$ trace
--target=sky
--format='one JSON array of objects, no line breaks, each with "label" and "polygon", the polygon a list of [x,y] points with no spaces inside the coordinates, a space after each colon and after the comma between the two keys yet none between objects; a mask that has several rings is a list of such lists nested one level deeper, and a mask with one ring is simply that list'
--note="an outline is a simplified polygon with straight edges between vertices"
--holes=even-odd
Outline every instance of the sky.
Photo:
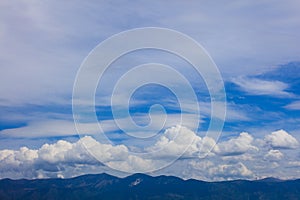
[{"label": "sky", "polygon": [[[5,0],[0,2],[0,161],[0,178],[65,178],[94,173],[107,173],[120,176],[141,172],[153,175],[173,175],[187,179],[191,178],[209,181],[274,177],[284,179],[300,178],[300,15],[300,3],[295,0],[229,1],[153,1],[149,2],[133,1],[25,1]],[[96,56],[107,58],[123,47],[134,45],[140,38],[154,40],[156,35],[139,36],[130,40],[124,40],[101,54],[97,51],[98,45],[112,36],[121,32],[143,27],[157,27],[181,32],[200,44],[217,69],[212,82],[222,80],[226,97],[226,115],[223,121],[223,101],[215,101],[213,114],[211,89],[205,77],[201,77],[189,62],[178,55],[158,49],[143,49],[126,53],[111,63],[95,87],[95,104],[88,107],[87,99],[74,99],[74,94],[84,94],[91,80],[100,76],[96,65],[81,81],[85,84],[78,93],[74,89],[83,66],[88,65],[92,49]],[[193,49],[184,48],[185,43],[179,40],[168,44],[173,48],[181,49],[192,55]],[[223,126],[220,135],[208,125],[213,119],[221,121]],[[88,115],[74,116],[74,106],[83,106]],[[132,85],[152,79],[153,83],[141,85],[131,93]],[[196,98],[185,98],[189,88],[193,90]],[[90,109],[95,111],[95,119],[89,116]],[[98,122],[101,123],[102,131],[106,137],[99,133]],[[130,119],[138,125],[132,128]],[[164,65],[172,66],[172,71]],[[200,115],[195,114],[199,107]],[[190,87],[184,85],[188,80]],[[165,85],[155,84],[162,81]],[[142,65],[148,63],[160,63],[148,65]]]}]

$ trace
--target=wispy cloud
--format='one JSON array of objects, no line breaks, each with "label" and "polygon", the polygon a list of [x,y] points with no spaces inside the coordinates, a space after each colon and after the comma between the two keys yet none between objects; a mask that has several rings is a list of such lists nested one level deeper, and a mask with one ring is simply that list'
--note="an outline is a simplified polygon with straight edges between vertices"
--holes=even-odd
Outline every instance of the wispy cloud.
[{"label": "wispy cloud", "polygon": [[290,86],[286,83],[279,81],[273,81],[258,79],[258,78],[238,77],[240,78],[236,78],[232,79],[232,82],[239,86],[242,90],[250,94],[255,95],[267,95],[279,97],[291,97],[295,96],[293,94],[286,91],[289,87]]},{"label": "wispy cloud", "polygon": [[[246,1],[242,3],[236,0],[221,7],[215,3],[191,2],[187,3],[178,1],[173,2],[139,3],[127,1],[118,4],[105,2],[80,2],[72,3],[56,1],[34,3],[26,1],[1,1],[1,45],[0,50],[1,54],[1,80],[4,84],[0,86],[1,97],[7,104],[26,103],[30,102],[37,103],[54,101],[54,96],[59,100],[71,96],[73,82],[77,71],[83,59],[93,47],[112,34],[131,28],[147,26],[158,26],[172,28],[184,32],[203,44],[219,66],[222,73],[227,76],[246,75],[263,71],[270,66],[280,63],[299,59],[298,31],[299,8],[298,3],[294,1],[276,2],[256,2]],[[220,18],[223,22],[220,28]],[[112,17],[112,12],[117,13]]]},{"label": "wispy cloud", "polygon": [[283,107],[290,110],[300,110],[300,101],[295,101],[291,103]]},{"label": "wispy cloud", "polygon": [[[139,135],[139,137],[148,137],[151,135],[156,134],[156,131],[162,131],[168,128],[176,125],[182,123],[182,125],[191,128],[195,128],[195,121],[203,122],[201,119],[199,120],[197,115],[189,114],[173,114],[168,114],[165,122],[161,128],[162,121],[161,123],[162,115],[152,115],[151,118],[153,125],[143,131],[138,132],[137,129],[132,129],[132,125],[128,122],[131,122],[131,117],[126,118],[114,119],[100,120],[98,125],[102,128],[100,130],[97,123],[78,123],[77,126],[80,127],[80,132],[77,131],[75,124],[73,120],[59,119],[53,119],[33,120],[29,122],[25,125],[17,128],[12,128],[4,129],[0,131],[0,136],[4,138],[37,138],[54,137],[71,136],[80,134],[89,135],[93,135],[98,133],[102,131],[106,134],[111,134],[117,132],[129,130],[134,131],[132,134]],[[134,123],[147,125],[150,121],[149,115],[134,116]],[[115,120],[116,120],[123,126],[119,127]],[[123,138],[121,134],[119,138]],[[182,122],[182,118],[184,119]]]}]

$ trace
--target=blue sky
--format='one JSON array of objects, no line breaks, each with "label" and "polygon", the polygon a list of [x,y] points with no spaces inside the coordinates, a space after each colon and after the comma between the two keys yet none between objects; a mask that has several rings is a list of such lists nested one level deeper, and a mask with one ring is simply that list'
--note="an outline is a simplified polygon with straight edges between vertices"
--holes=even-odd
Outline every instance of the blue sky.
[{"label": "blue sky", "polygon": [[[194,1],[186,2],[177,1],[133,2],[129,1],[107,2],[103,1],[91,2],[74,1],[70,2],[54,1],[1,1],[0,6],[0,70],[0,177],[22,178],[53,177],[69,177],[87,173],[97,173],[106,172],[122,176],[127,174],[112,169],[96,161],[80,144],[83,140],[90,144],[95,144],[95,131],[87,129],[92,137],[78,136],[74,125],[72,111],[72,96],[73,86],[77,72],[84,59],[95,46],[112,35],[130,29],[150,26],[174,29],[190,36],[203,46],[216,64],[223,78],[227,99],[227,113],[222,134],[217,145],[205,159],[194,156],[204,149],[196,149],[207,140],[207,144],[212,145],[216,142],[204,137],[210,118],[210,99],[208,91],[202,78],[196,75],[188,63],[172,54],[160,51],[144,50],[130,53],[122,57],[112,64],[96,91],[96,109],[98,119],[103,123],[105,132],[113,144],[106,146],[99,141],[96,146],[110,153],[106,161],[113,167],[120,165],[128,172],[139,172],[147,166],[160,166],[163,159],[155,154],[150,158],[131,157],[120,163],[118,158],[127,157],[119,152],[136,151],[154,149],[174,134],[195,136],[197,142],[179,159],[170,166],[150,173],[154,175],[161,174],[169,174],[187,178],[194,178],[208,180],[218,180],[242,178],[251,179],[273,176],[281,178],[300,178],[300,154],[299,150],[300,132],[300,76],[300,44],[299,40],[300,28],[299,1],[254,1],[232,1],[224,5],[219,2]],[[176,127],[180,109],[175,97],[169,89],[154,84],[139,88],[132,97],[130,103],[130,112],[136,122],[142,126],[150,122],[147,114],[151,105],[158,103],[162,104],[170,117],[166,125],[153,140],[132,139],[117,128],[112,115],[109,96],[115,83],[131,66],[149,62],[163,63],[172,66],[188,79],[197,95],[201,115],[199,129],[191,132],[187,123],[186,127]],[[167,161],[176,157],[169,152],[177,152],[170,150],[162,154]],[[184,145],[179,141],[172,148],[181,149]],[[193,115],[185,115],[186,119],[193,121]],[[162,74],[167,81],[173,78]],[[161,116],[156,115],[158,122]],[[105,155],[99,155],[106,159]]]}]

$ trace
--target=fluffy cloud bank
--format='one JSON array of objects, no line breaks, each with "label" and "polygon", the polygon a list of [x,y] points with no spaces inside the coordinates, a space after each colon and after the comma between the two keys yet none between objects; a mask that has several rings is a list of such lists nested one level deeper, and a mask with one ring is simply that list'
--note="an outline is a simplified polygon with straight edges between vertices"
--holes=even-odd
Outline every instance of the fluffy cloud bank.
[{"label": "fluffy cloud bank", "polygon": [[[179,126],[168,128],[152,146],[142,149],[144,154],[130,154],[130,147],[123,145],[104,144],[96,140],[90,136],[86,136],[73,143],[64,140],[60,140],[52,144],[44,144],[38,149],[30,149],[24,146],[18,150],[0,150],[0,177],[21,178],[62,177],[69,177],[87,173],[93,173],[110,172],[112,171],[109,167],[116,169],[120,168],[131,173],[145,171],[153,169],[160,169],[160,165],[163,165],[165,160],[174,159],[174,165],[151,173],[155,174],[166,173],[171,170],[173,175],[179,176],[185,178],[196,178],[206,180],[227,180],[243,178],[250,179],[267,176],[272,176],[272,174],[264,173],[270,166],[278,166],[278,162],[286,159],[283,151],[298,147],[298,141],[292,136],[284,130],[277,131],[265,136],[264,140],[259,143],[249,133],[243,132],[236,137],[228,140],[217,143],[211,138],[207,137],[200,137],[192,131],[185,127]],[[204,153],[208,154],[206,158],[200,157]],[[286,163],[297,162],[293,159]],[[152,156],[142,156],[148,154]]]},{"label": "fluffy cloud bank", "polygon": [[210,161],[198,162],[193,160],[189,163],[190,165],[194,171],[196,170],[195,174],[199,175],[195,177],[204,180],[211,180],[215,181],[220,180],[227,180],[238,179],[253,178],[253,172],[247,168],[244,164],[240,162],[229,164],[224,164],[214,165],[216,164]]}]

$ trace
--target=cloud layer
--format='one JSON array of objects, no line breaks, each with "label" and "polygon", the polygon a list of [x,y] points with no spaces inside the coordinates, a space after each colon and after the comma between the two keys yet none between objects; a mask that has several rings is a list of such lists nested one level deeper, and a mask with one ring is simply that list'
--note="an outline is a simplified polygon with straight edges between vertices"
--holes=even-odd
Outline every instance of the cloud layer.
[{"label": "cloud layer", "polygon": [[[69,177],[87,173],[118,173],[105,165],[115,168],[120,167],[124,170],[132,173],[154,168],[160,168],[160,165],[165,164],[162,160],[168,160],[168,158],[176,158],[181,154],[183,155],[170,166],[151,173],[155,175],[167,173],[185,178],[194,178],[206,180],[228,180],[240,178],[247,179],[252,179],[273,176],[277,177],[286,166],[298,166],[295,162],[300,162],[296,154],[294,158],[284,152],[291,148],[298,148],[298,141],[283,129],[266,135],[264,139],[254,139],[249,133],[243,132],[237,136],[217,144],[212,138],[200,137],[190,130],[184,127],[176,126],[168,129],[160,137],[154,145],[140,150],[144,153],[151,155],[147,157],[140,154],[134,155],[130,153],[132,147],[126,146],[122,144],[118,145],[106,144],[96,141],[92,136],[86,136],[73,143],[64,140],[60,140],[52,144],[45,144],[37,149],[30,149],[24,146],[18,150],[10,150],[8,149],[0,151],[0,177],[18,178]],[[296,169],[291,168],[290,172],[284,177],[278,178],[299,178],[300,176]],[[277,166],[276,175],[269,170]],[[200,156],[204,153],[208,153],[204,159]],[[158,150],[162,150],[158,153],[150,153]],[[186,149],[186,145],[191,145]]]}]

